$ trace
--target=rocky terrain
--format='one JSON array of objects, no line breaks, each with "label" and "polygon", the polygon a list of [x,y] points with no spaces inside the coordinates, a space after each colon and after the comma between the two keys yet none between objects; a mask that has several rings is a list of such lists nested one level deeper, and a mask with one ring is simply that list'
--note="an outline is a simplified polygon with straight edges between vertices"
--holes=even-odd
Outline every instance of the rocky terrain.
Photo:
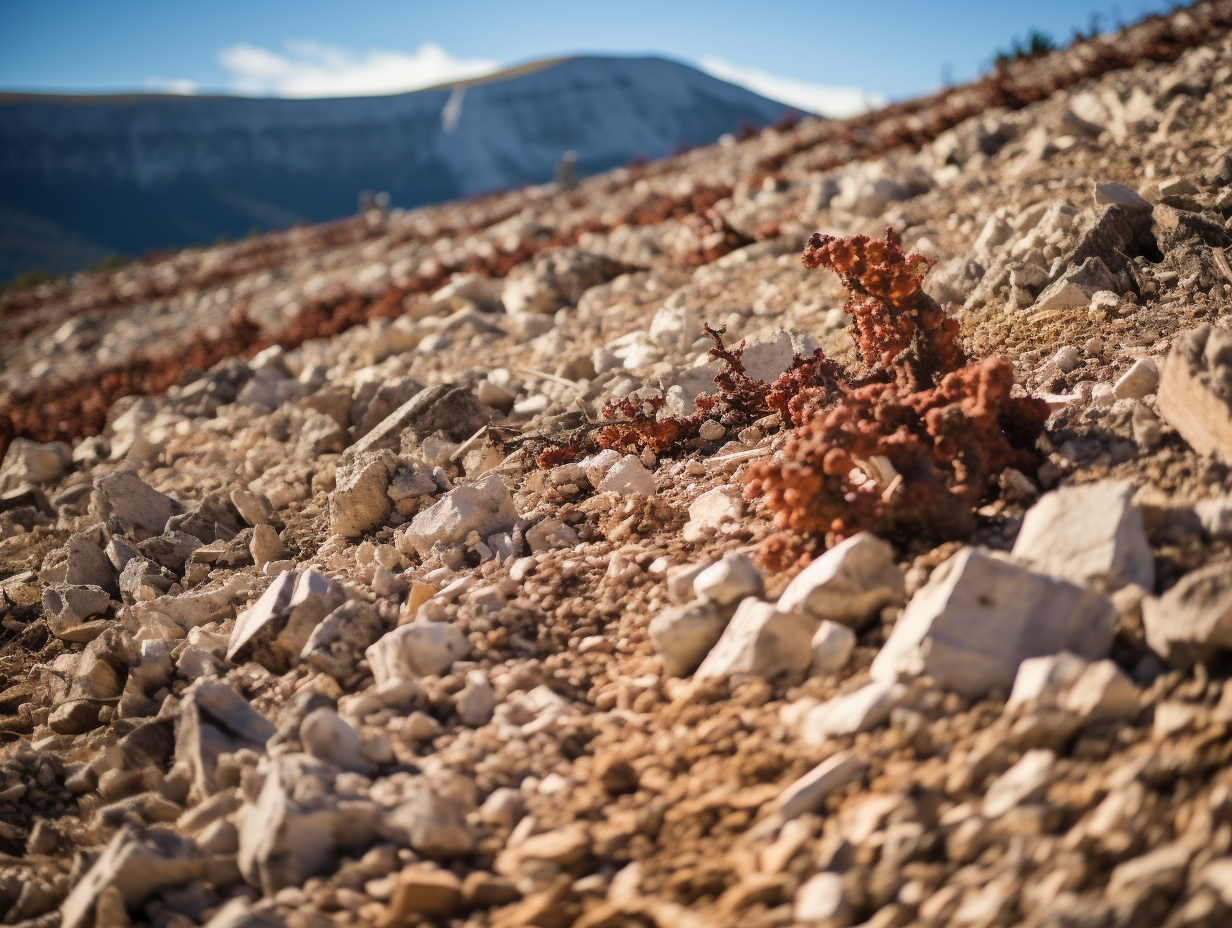
[{"label": "rocky terrain", "polygon": [[1203,3],[1002,71],[978,83],[846,122],[807,121],[581,182],[302,229],[66,281],[0,299],[4,458],[0,473],[0,917],[24,926],[489,926],[687,928],[694,926],[1222,926],[1232,915],[1232,266],[1232,3]]}]

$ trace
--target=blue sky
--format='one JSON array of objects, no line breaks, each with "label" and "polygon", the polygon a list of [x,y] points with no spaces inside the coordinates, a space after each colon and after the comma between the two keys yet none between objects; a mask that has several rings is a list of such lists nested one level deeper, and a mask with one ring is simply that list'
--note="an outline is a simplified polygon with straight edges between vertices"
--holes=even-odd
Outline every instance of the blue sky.
[{"label": "blue sky", "polygon": [[962,82],[986,69],[994,52],[1035,27],[1063,41],[1098,13],[1105,28],[1171,7],[1160,0],[993,2],[862,2],[825,0],[780,2],[610,0],[604,3],[537,0],[432,3],[353,0],[279,2],[217,0],[201,3],[141,0],[0,0],[0,88],[7,90],[102,91],[168,89],[183,92],[228,92],[290,96],[345,95],[412,89],[541,57],[580,52],[659,53],[695,64],[776,97],[840,109],[860,100],[901,99],[936,89],[944,74]]}]

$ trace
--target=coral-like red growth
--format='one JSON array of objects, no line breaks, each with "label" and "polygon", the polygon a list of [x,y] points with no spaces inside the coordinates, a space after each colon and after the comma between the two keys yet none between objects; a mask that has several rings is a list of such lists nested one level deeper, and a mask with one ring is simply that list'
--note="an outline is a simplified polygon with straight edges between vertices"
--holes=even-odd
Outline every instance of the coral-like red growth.
[{"label": "coral-like red growth", "polygon": [[752,500],[763,496],[779,527],[799,533],[824,535],[830,544],[864,528],[886,536],[962,537],[972,530],[972,509],[988,488],[989,479],[1007,467],[1029,468],[1035,457],[1028,447],[1048,415],[1043,401],[1012,397],[1013,375],[1009,362],[996,356],[946,375],[936,388],[906,394],[893,385],[872,383],[850,391],[839,404],[801,426],[783,449],[784,462],[760,462],[750,469],[745,495]]},{"label": "coral-like red growth", "polygon": [[834,269],[853,297],[846,310],[852,315],[856,342],[867,365],[890,370],[898,359],[896,374],[909,376],[909,385],[918,389],[937,374],[956,369],[966,361],[958,341],[958,325],[921,289],[922,280],[932,262],[919,254],[904,255],[892,228],[881,241],[861,235],[840,239],[814,232],[801,258],[805,267]]}]

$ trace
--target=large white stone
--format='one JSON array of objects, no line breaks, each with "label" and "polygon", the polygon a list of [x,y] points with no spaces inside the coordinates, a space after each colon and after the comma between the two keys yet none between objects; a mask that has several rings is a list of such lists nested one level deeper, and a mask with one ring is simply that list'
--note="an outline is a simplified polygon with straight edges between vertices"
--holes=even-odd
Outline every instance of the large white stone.
[{"label": "large white stone", "polygon": [[750,558],[737,552],[728,552],[719,560],[702,571],[694,580],[693,587],[697,597],[725,606],[731,605],[748,596],[760,596],[764,591],[764,578]]},{"label": "large white stone", "polygon": [[473,530],[482,538],[511,529],[518,518],[511,495],[498,475],[490,475],[473,484],[459,486],[443,495],[441,499],[415,516],[411,523],[398,537],[398,547],[405,553],[418,553],[422,558],[430,555],[436,545],[451,547],[462,543]]},{"label": "large white stone", "polygon": [[1161,597],[1149,597],[1143,600],[1142,611],[1146,642],[1151,648],[1172,664],[1185,667],[1215,657],[1219,652],[1232,649],[1232,573],[1225,564],[1212,564],[1186,574]]},{"label": "large white stone", "polygon": [[1068,650],[1092,660],[1108,656],[1118,616],[1113,604],[1101,594],[1036,573],[973,548],[965,548],[935,570],[928,583],[914,595],[871,668],[873,679],[885,681],[903,680],[926,674],[943,686],[976,697],[998,688],[1008,692],[1023,659]]},{"label": "large white stone", "polygon": [[1139,511],[1132,503],[1133,486],[1125,482],[1105,481],[1085,486],[1065,487],[1043,495],[1026,514],[1012,553],[1015,560],[1037,572],[1105,592],[1111,592],[1131,583],[1150,590],[1154,584],[1154,560]]},{"label": "large white stone", "polygon": [[649,634],[669,676],[686,676],[696,670],[721,637],[730,619],[730,610],[722,609],[713,602],[697,601],[686,605],[669,607],[658,614],[650,623]]},{"label": "large white stone", "polygon": [[754,674],[768,679],[805,674],[811,662],[811,640],[819,624],[815,618],[798,613],[780,612],[773,604],[751,597],[742,601],[720,639],[699,667],[696,675],[698,679],[725,677],[734,674]]},{"label": "large white stone", "polygon": [[455,626],[446,623],[415,621],[389,632],[367,649],[366,654],[378,687],[400,680],[416,679],[423,676],[443,674],[456,661],[470,653],[470,645],[465,635]]},{"label": "large white stone", "polygon": [[894,562],[894,550],[888,543],[867,532],[861,532],[837,545],[813,561],[791,581],[778,600],[778,608],[783,611],[802,611],[819,618],[859,628],[876,615],[884,606],[901,602],[905,597],[905,585],[902,572]]}]

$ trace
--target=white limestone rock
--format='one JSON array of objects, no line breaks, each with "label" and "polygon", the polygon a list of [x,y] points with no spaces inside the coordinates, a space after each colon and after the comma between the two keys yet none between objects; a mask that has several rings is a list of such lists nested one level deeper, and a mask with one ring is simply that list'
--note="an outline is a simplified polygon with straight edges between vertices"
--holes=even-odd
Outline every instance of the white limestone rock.
[{"label": "white limestone rock", "polygon": [[802,738],[809,744],[823,744],[830,736],[854,734],[877,727],[888,719],[893,708],[901,702],[907,693],[906,685],[880,680],[873,680],[853,692],[833,698],[810,709],[801,721],[800,730]]},{"label": "white limestone rock", "polygon": [[361,744],[358,732],[332,708],[322,707],[309,712],[299,726],[299,737],[305,751],[310,755],[344,770],[362,771],[367,767],[361,754]]},{"label": "white limestone rock", "polygon": [[1139,694],[1137,688],[1112,660],[1104,660],[1092,662],[1066,652],[1024,660],[1020,666],[1006,708],[1059,709],[1070,712],[1090,722],[1131,718],[1137,713]]},{"label": "white limestone rock", "polygon": [[386,634],[366,650],[366,654],[378,688],[399,680],[413,680],[423,676],[443,674],[458,660],[470,653],[470,644],[460,629],[450,624],[425,621],[415,621],[397,628]]},{"label": "white limestone rock", "polygon": [[337,607],[316,626],[306,642],[300,655],[302,660],[315,669],[330,675],[344,685],[355,681],[359,675],[358,665],[366,650],[380,638],[385,626],[376,607],[361,600],[348,600]]},{"label": "white limestone rock", "polygon": [[1150,590],[1154,584],[1154,558],[1144,530],[1141,514],[1132,502],[1133,486],[1126,482],[1104,481],[1096,484],[1066,487],[1044,494],[1026,514],[1012,553],[1014,560],[1037,572],[1104,592],[1112,592],[1131,583]]},{"label": "white limestone rock", "polygon": [[1199,455],[1216,457],[1225,464],[1232,464],[1232,333],[1204,324],[1179,336],[1167,357],[1158,393],[1158,412]]},{"label": "white limestone rock", "polygon": [[702,493],[688,508],[689,518],[682,531],[686,541],[697,541],[706,539],[730,523],[738,522],[743,516],[744,509],[739,490],[733,487],[722,486]]},{"label": "white limestone rock", "polygon": [[246,748],[263,754],[267,742],[276,732],[275,726],[249,705],[245,699],[220,680],[198,680],[183,693],[175,723],[175,756],[177,763],[184,763],[192,774],[193,794],[200,798],[212,795],[217,789],[215,774],[219,756]]},{"label": "white limestone rock", "polygon": [[821,619],[840,623],[858,629],[862,627],[888,605],[900,603],[905,599],[905,582],[902,572],[894,562],[894,550],[889,544],[869,532],[861,532],[829,550],[812,562],[792,580],[779,598],[778,607],[781,611],[800,611]]},{"label": "white limestone rock", "polygon": [[533,555],[558,548],[570,548],[580,544],[580,539],[575,531],[568,525],[558,519],[548,518],[541,521],[526,531],[524,536]]},{"label": "white limestone rock", "polygon": [[676,305],[670,300],[656,311],[649,328],[648,337],[655,345],[668,350],[682,351],[687,349],[702,335],[702,326],[694,311],[685,305]]},{"label": "white limestone rock", "polygon": [[1008,692],[1023,659],[1068,650],[1094,661],[1109,653],[1117,619],[1116,607],[1101,594],[1036,573],[973,548],[965,548],[935,570],[928,583],[914,595],[870,669],[874,680],[893,682],[928,674],[944,687],[977,697],[997,688]]},{"label": "white limestone rock", "polygon": [[818,626],[818,620],[799,613],[780,612],[773,604],[751,597],[742,601],[721,637],[698,669],[696,675],[698,679],[726,677],[735,674],[753,674],[772,680],[783,677],[802,676],[808,669],[811,659],[811,640]]},{"label": "white limestone rock", "polygon": [[463,810],[456,801],[433,790],[425,785],[416,787],[412,798],[395,809],[386,817],[387,829],[399,835],[417,853],[432,858],[450,858],[468,854],[474,847],[474,838],[467,826]]},{"label": "white limestone rock", "polygon": [[1146,643],[1169,663],[1179,667],[1188,667],[1198,662],[1212,659],[1222,651],[1232,649],[1232,573],[1225,564],[1212,564],[1186,574],[1176,584],[1160,597],[1148,597],[1142,601],[1142,614]]},{"label": "white limestone rock", "polygon": [[762,574],[747,555],[729,551],[718,561],[706,568],[694,578],[693,589],[698,598],[713,602],[722,607],[733,605],[748,596],[762,596],[765,584]]},{"label": "white limestone rock", "polygon": [[71,448],[63,442],[41,443],[19,437],[11,440],[0,467],[0,492],[11,490],[26,484],[40,484],[58,480],[73,461]]},{"label": "white limestone rock", "polygon": [[1020,804],[1042,798],[1050,782],[1056,756],[1052,751],[1044,749],[1034,749],[1026,752],[1019,761],[998,777],[987,789],[981,808],[982,815],[989,820],[999,818]]},{"label": "white limestone rock", "polygon": [[600,492],[615,492],[623,496],[637,494],[649,496],[654,495],[657,489],[654,476],[635,455],[625,455],[607,470],[596,489]]},{"label": "white limestone rock", "polygon": [[481,539],[511,529],[518,518],[511,495],[498,475],[489,475],[475,483],[459,486],[443,495],[441,499],[415,516],[411,523],[397,535],[397,547],[405,554],[415,553],[422,557],[428,557],[437,545],[447,549],[462,543],[471,532],[477,532]]},{"label": "white limestone rock", "polygon": [[339,584],[315,568],[311,567],[303,571],[283,571],[255,604],[238,616],[227,652],[227,660],[253,659],[272,671],[280,672],[297,663],[312,633],[322,620],[345,601],[345,593]]},{"label": "white limestone rock", "polygon": [[299,887],[311,876],[332,871],[343,852],[368,847],[380,832],[376,805],[370,800],[338,794],[335,789],[336,771],[304,755],[288,754],[270,760],[256,803],[248,803],[236,814],[240,823],[238,864],[245,880],[268,896],[290,886]]},{"label": "white limestone rock", "polygon": [[45,588],[42,597],[50,630],[58,637],[71,634],[71,630],[87,622],[92,618],[104,615],[112,606],[111,596],[98,586],[57,584]]},{"label": "white limestone rock", "polygon": [[828,796],[836,790],[863,779],[868,768],[868,764],[847,750],[827,759],[786,787],[775,802],[775,811],[783,820],[790,820],[819,810]]},{"label": "white limestone rock", "polygon": [[368,452],[349,459],[336,469],[336,488],[329,496],[330,532],[349,538],[357,538],[384,525],[392,509],[392,502],[388,494],[393,457],[389,452]]},{"label": "white limestone rock", "polygon": [[1148,395],[1156,392],[1159,384],[1159,371],[1155,362],[1149,358],[1144,358],[1136,361],[1116,382],[1113,387],[1113,394],[1118,399],[1139,400]]},{"label": "white limestone rock", "polygon": [[455,697],[455,708],[462,723],[467,726],[478,727],[485,725],[492,719],[497,703],[495,690],[482,671],[472,671],[467,674],[465,687]]},{"label": "white limestone rock", "polygon": [[133,472],[119,471],[95,480],[90,510],[102,521],[115,524],[119,533],[126,533],[139,540],[159,535],[165,530],[168,520],[180,509],[173,499],[151,488]]},{"label": "white limestone rock", "polygon": [[812,657],[810,667],[810,676],[828,675],[841,671],[849,660],[856,644],[856,636],[850,627],[831,621],[823,620],[812,638]]},{"label": "white limestone rock", "polygon": [[688,604],[670,607],[660,612],[650,624],[649,635],[663,663],[665,672],[670,676],[684,677],[695,671],[722,636],[731,618],[731,612],[712,602],[698,600]]}]

